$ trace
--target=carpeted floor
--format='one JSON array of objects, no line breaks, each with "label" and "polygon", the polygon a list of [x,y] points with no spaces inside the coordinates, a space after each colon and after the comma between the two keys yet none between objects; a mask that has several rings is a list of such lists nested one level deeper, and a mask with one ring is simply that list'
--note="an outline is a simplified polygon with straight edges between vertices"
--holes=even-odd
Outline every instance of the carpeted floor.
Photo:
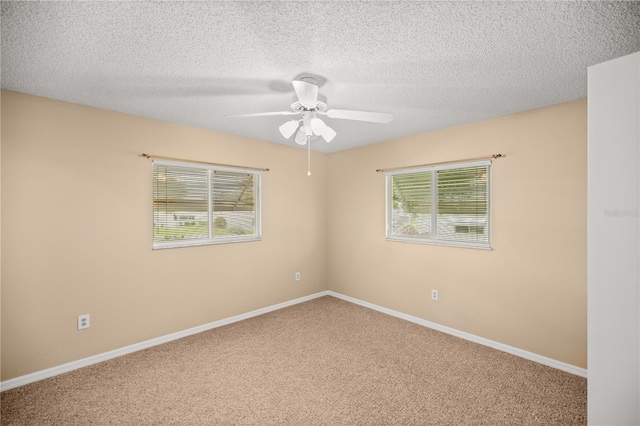
[{"label": "carpeted floor", "polygon": [[1,425],[392,425],[586,425],[586,379],[442,333],[338,299],[327,296],[148,349],[5,392],[0,395]]}]

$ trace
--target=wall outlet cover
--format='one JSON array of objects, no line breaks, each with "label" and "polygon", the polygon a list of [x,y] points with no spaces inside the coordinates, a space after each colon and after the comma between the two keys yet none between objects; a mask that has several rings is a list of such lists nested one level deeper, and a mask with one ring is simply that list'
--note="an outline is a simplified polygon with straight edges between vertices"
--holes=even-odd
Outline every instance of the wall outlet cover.
[{"label": "wall outlet cover", "polygon": [[78,316],[78,320],[77,325],[79,330],[85,329],[90,327],[90,314],[86,314]]}]

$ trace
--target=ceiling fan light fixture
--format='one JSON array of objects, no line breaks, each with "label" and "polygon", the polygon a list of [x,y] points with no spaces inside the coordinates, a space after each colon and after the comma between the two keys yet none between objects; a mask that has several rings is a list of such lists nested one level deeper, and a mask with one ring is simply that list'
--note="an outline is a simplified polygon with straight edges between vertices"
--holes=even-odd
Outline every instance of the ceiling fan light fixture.
[{"label": "ceiling fan light fixture", "polygon": [[291,120],[286,122],[279,127],[279,130],[283,137],[287,139],[291,137],[295,132],[299,126],[299,122],[296,120]]},{"label": "ceiling fan light fixture", "polygon": [[305,131],[304,126],[301,126],[297,133],[295,138],[295,142],[299,145],[300,145],[304,146],[307,142],[306,132]]},{"label": "ceiling fan light fixture", "polygon": [[298,80],[294,80],[292,83],[295,92],[299,101],[304,107],[309,108],[313,108],[316,106],[318,94],[318,87],[313,79],[306,79],[309,81]]},{"label": "ceiling fan light fixture", "polygon": [[308,122],[305,122],[303,126],[305,133],[305,135],[310,137],[314,135],[314,133],[311,126]]},{"label": "ceiling fan light fixture", "polygon": [[317,81],[311,77],[303,77],[298,80],[291,81],[297,99],[290,105],[291,111],[264,112],[234,115],[236,117],[259,117],[289,115],[301,115],[300,119],[286,122],[280,125],[278,129],[287,140],[296,133],[294,140],[296,144],[303,146],[307,145],[309,153],[311,141],[321,136],[328,144],[336,137],[336,131],[327,125],[318,115],[326,116],[332,119],[342,119],[385,124],[393,121],[393,114],[389,113],[360,111],[356,110],[328,109],[326,98],[319,99],[319,89]]},{"label": "ceiling fan light fixture", "polygon": [[336,132],[330,127],[325,125],[324,129],[321,135],[323,138],[327,143],[331,142],[335,137],[336,136]]},{"label": "ceiling fan light fixture", "polygon": [[314,117],[315,118],[311,119],[310,124],[312,130],[315,135],[322,135],[324,131],[327,126],[326,125],[320,118]]}]

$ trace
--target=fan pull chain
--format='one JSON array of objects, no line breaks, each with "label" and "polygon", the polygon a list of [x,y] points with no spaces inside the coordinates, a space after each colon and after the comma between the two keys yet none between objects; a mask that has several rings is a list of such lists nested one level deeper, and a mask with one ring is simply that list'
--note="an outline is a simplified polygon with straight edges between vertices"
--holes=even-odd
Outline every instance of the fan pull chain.
[{"label": "fan pull chain", "polygon": [[308,169],[307,176],[309,176],[311,175],[310,164],[310,146],[311,140],[310,136],[307,136],[308,155]]}]

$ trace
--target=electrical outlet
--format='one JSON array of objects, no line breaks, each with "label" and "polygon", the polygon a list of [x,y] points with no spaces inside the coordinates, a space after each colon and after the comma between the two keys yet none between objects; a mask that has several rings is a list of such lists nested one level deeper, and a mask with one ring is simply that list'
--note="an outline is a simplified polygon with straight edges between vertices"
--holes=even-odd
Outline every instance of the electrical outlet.
[{"label": "electrical outlet", "polygon": [[301,279],[301,274],[300,272],[296,272],[295,275],[295,279],[296,281],[300,281]]},{"label": "electrical outlet", "polygon": [[86,315],[82,315],[78,316],[77,325],[79,330],[85,329],[90,327],[90,315],[88,314],[84,314]]},{"label": "electrical outlet", "polygon": [[439,299],[439,291],[435,289],[432,289],[431,292],[431,296],[432,300],[438,301]]}]

